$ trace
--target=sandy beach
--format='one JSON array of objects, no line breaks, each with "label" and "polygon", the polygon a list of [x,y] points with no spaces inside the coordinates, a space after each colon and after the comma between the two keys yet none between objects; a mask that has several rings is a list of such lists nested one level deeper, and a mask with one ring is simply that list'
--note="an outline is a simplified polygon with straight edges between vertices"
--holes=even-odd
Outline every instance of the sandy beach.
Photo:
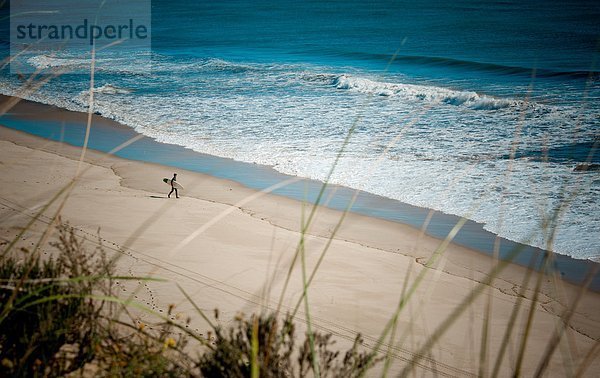
[{"label": "sandy beach", "polygon": [[[81,172],[71,191],[47,208],[19,242],[24,248],[34,244],[65,199],[59,215],[92,244],[98,232],[107,251],[120,254],[117,271],[122,275],[162,277],[167,282],[119,283],[117,288],[147,307],[163,313],[173,303],[178,318],[193,317],[190,326],[207,336],[207,327],[176,285],[180,285],[204,311],[219,309],[221,321],[226,325],[238,314],[275,310],[302,235],[302,222],[311,212],[310,204],[250,189],[237,183],[177,168],[178,177],[185,187],[180,199],[167,199],[168,188],[161,179],[173,176],[173,167],[122,159],[89,149],[80,164],[81,148],[59,143],[3,127],[0,131],[0,172],[4,181],[0,189],[1,235],[4,241],[12,239],[44,205]],[[488,366],[482,368],[490,371],[497,355],[514,307],[521,303],[499,376],[511,376],[530,307],[534,306],[533,321],[526,347],[522,375],[532,377],[556,329],[569,317],[566,333],[551,360],[547,376],[571,376],[586,357],[591,364],[585,376],[593,376],[600,368],[597,347],[600,337],[600,296],[552,276],[541,277],[541,289],[535,304],[534,288],[539,275],[515,264],[507,264],[489,285],[481,285],[499,261],[451,242],[429,267],[425,265],[444,241],[424,234],[413,227],[352,213],[347,214],[329,245],[329,240],[343,213],[319,206],[305,235],[306,270],[310,275],[323,251],[327,250],[308,291],[311,324],[317,329],[333,333],[341,349],[349,347],[357,333],[363,334],[365,348],[373,348],[406,289],[422,278],[399,318],[395,343],[386,339],[383,350],[391,346],[394,357],[391,371],[397,374],[432,335],[440,338],[416,366],[417,376],[477,376],[484,320],[489,312]],[[293,310],[302,294],[302,265],[299,259],[293,266],[281,307],[282,314]],[[565,310],[583,292],[573,315],[565,314]],[[442,333],[439,327],[459,309],[460,313]],[[307,314],[302,304],[296,317],[306,323]],[[482,292],[467,304],[463,303],[473,292]],[[147,315],[139,314],[139,322],[153,322]]]}]

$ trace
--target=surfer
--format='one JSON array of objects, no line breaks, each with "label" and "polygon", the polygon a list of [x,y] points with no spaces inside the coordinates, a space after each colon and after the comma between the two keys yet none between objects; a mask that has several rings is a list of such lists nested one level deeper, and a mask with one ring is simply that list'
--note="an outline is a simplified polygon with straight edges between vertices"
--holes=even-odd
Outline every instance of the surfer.
[{"label": "surfer", "polygon": [[175,188],[177,174],[175,172],[173,177],[170,182],[171,184],[171,188],[172,188],[168,195],[168,197],[169,199],[171,195],[175,190],[176,198],[180,198],[178,196],[178,191],[176,187]]}]

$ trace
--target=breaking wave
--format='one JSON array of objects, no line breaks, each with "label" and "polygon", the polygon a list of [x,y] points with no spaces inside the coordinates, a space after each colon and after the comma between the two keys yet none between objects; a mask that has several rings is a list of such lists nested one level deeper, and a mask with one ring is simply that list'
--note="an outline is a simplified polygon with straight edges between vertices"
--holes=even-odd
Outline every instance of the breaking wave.
[{"label": "breaking wave", "polygon": [[322,75],[315,78],[329,81],[331,85],[340,90],[349,90],[367,94],[388,97],[399,97],[413,101],[424,101],[430,103],[436,103],[468,107],[475,110],[496,110],[519,105],[518,100],[497,98],[491,96],[479,94],[473,91],[462,91],[439,87],[422,85],[381,82],[359,77],[355,77],[348,75],[341,75],[333,77],[325,75]]},{"label": "breaking wave", "polygon": [[110,84],[106,84],[99,87],[93,89],[94,93],[111,94],[128,94],[132,92],[132,90],[124,88],[120,88],[112,85]]},{"label": "breaking wave", "polygon": [[45,55],[37,55],[27,59],[27,62],[37,69],[67,68],[82,68],[90,66],[90,59],[80,58],[72,58],[56,57]]}]

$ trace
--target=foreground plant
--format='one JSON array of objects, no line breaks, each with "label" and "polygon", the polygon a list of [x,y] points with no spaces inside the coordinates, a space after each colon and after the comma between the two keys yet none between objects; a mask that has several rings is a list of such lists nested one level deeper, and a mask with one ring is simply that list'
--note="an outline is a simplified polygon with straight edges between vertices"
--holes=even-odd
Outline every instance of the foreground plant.
[{"label": "foreground plant", "polygon": [[0,356],[2,375],[11,376],[37,375],[50,376],[59,376],[77,369],[93,358],[102,337],[101,325],[97,320],[105,304],[94,300],[90,297],[95,293],[107,294],[110,283],[104,278],[112,275],[113,266],[100,246],[93,254],[86,253],[80,241],[67,226],[59,226],[59,241],[53,244],[60,252],[57,256],[43,261],[36,252],[23,249],[18,253],[3,257],[0,264]]},{"label": "foreground plant", "polygon": [[[274,314],[259,316],[255,315],[247,319],[241,315],[237,316],[233,327],[225,328],[218,326],[214,328],[215,332],[214,348],[200,358],[200,369],[206,377],[293,377],[316,376],[308,333],[300,347],[296,348],[295,324],[289,315],[281,323]],[[340,359],[340,351],[333,349],[335,342],[331,340],[332,334],[323,334],[316,332],[311,335],[315,345],[315,351],[321,377],[361,377],[370,367],[369,362],[373,357],[372,352],[359,351],[362,340],[358,334],[351,348]]]},{"label": "foreground plant", "polygon": [[179,352],[187,343],[186,335],[174,336],[174,323],[163,320],[150,332],[116,318],[114,305],[126,307],[126,303],[113,295],[111,289],[114,278],[125,279],[114,275],[114,261],[108,258],[101,244],[92,251],[86,250],[83,240],[77,237],[68,225],[59,225],[58,230],[58,241],[50,245],[56,249],[54,256],[45,260],[33,251],[23,249],[18,253],[3,257],[0,261],[0,376],[36,376],[55,377],[73,373],[101,376],[185,376],[198,375],[189,359]]}]

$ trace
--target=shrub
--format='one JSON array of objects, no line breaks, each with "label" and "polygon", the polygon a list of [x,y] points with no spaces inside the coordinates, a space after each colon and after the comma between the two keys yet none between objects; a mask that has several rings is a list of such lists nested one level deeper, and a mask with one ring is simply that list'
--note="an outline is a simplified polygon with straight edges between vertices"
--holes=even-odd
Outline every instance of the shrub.
[{"label": "shrub", "polygon": [[3,375],[10,376],[38,375],[59,376],[79,368],[94,357],[94,351],[100,340],[100,329],[97,320],[103,304],[89,298],[95,291],[106,289],[100,274],[109,277],[112,273],[112,265],[100,248],[94,256],[86,253],[81,244],[67,225],[61,225],[59,229],[59,241],[53,244],[60,252],[57,257],[42,261],[35,251],[21,250],[24,255],[19,259],[15,256],[3,256],[0,265],[0,358]]}]

